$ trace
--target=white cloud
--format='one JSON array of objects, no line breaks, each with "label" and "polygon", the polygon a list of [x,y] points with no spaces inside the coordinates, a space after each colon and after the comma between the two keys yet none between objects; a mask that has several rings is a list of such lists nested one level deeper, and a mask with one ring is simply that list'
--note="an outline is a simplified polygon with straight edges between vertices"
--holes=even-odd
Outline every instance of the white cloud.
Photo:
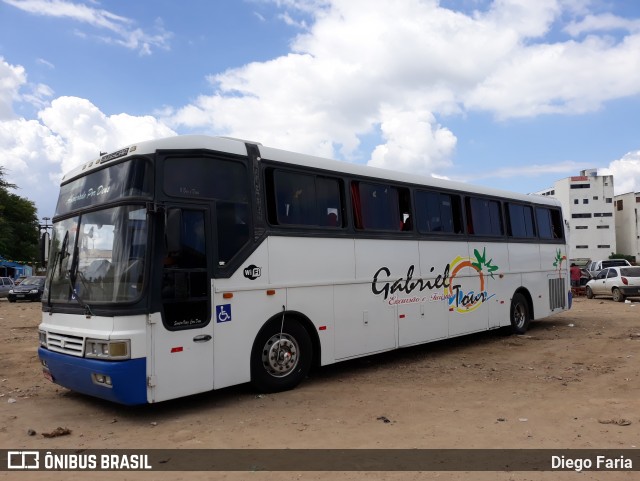
[{"label": "white cloud", "polygon": [[598,15],[587,15],[579,21],[571,21],[563,30],[573,36],[578,36],[585,33],[600,31],[623,30],[636,33],[640,32],[640,20],[627,19],[609,13]]},{"label": "white cloud", "polygon": [[[53,215],[52,203],[56,198],[61,175],[82,163],[97,157],[101,151],[111,151],[125,145],[140,141],[175,135],[174,131],[152,116],[132,116],[125,113],[107,116],[88,100],[74,97],[60,97],[44,104],[38,115],[38,121],[18,117],[13,110],[13,102],[26,101],[44,103],[44,98],[53,94],[50,88],[43,85],[32,86],[28,84],[23,67],[10,65],[0,57],[0,165],[6,169],[6,180],[19,186],[19,195],[29,193],[28,197],[36,202],[41,210],[51,209],[42,215]],[[22,94],[21,89],[28,89],[34,93]]]},{"label": "white cloud", "polygon": [[14,66],[9,64],[0,56],[0,121],[15,118],[15,114],[13,110],[13,103],[17,100],[19,91],[22,85],[26,84],[26,75],[23,66]]},{"label": "white cloud", "polygon": [[61,171],[65,172],[88,160],[98,157],[100,151],[111,151],[128,144],[136,142],[175,135],[175,132],[151,116],[134,117],[127,114],[122,114],[107,116],[88,100],[74,97],[59,97],[51,102],[50,106],[42,110],[38,115],[43,125],[54,135],[58,136],[64,144],[64,156],[61,160]]},{"label": "white cloud", "polygon": [[383,132],[383,143],[372,148],[371,164],[430,173],[450,164],[456,145],[455,133],[440,126],[439,117],[473,110],[488,111],[501,120],[547,114],[575,114],[597,110],[608,100],[640,94],[640,35],[631,34],[617,39],[607,36],[590,35],[581,40],[553,41],[546,38],[552,27],[567,17],[584,18],[590,2],[578,0],[496,0],[486,8],[469,14],[444,8],[437,0],[414,0],[396,1],[342,0],[322,1],[272,0],[286,15],[285,21],[305,27],[292,43],[292,53],[266,62],[253,63],[211,76],[214,92],[176,110],[166,121],[175,126],[255,139],[274,146],[349,159],[362,159],[370,154],[359,151],[361,139],[373,132]]},{"label": "white cloud", "polygon": [[[29,13],[36,15],[70,19],[92,27],[100,31],[109,31],[109,36],[102,35],[98,37],[105,42],[122,46],[137,51],[142,55],[149,55],[154,48],[168,49],[172,33],[166,31],[161,21],[157,20],[155,24],[156,33],[150,33],[134,26],[135,22],[131,19],[118,15],[106,10],[92,7],[81,3],[75,3],[65,0],[1,0],[5,3]],[[82,37],[87,36],[83,31],[77,34]]]},{"label": "white cloud", "polygon": [[620,159],[612,161],[607,168],[597,170],[599,175],[614,175],[614,189],[615,195],[625,194],[631,192],[640,192],[640,150],[627,153]]},{"label": "white cloud", "polygon": [[388,120],[383,121],[381,126],[382,136],[386,143],[375,148],[368,164],[377,167],[392,167],[397,170],[426,175],[438,170],[443,170],[451,165],[450,159],[456,144],[456,138],[449,130],[438,125],[431,113],[427,111],[419,112],[412,111],[398,112],[391,108],[387,108],[380,116]]}]

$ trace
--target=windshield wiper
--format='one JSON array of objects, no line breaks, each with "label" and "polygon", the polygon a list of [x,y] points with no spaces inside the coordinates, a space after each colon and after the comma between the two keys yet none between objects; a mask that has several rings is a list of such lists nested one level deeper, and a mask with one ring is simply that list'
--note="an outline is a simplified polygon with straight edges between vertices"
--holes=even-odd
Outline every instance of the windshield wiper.
[{"label": "windshield wiper", "polygon": [[72,298],[76,300],[84,309],[87,317],[93,316],[90,306],[86,303],[78,293],[75,287],[76,281],[78,277],[83,275],[78,271],[79,263],[79,249],[77,244],[74,249],[73,258],[72,257],[71,267],[68,271],[68,278],[72,293]]},{"label": "windshield wiper", "polygon": [[61,261],[67,256],[70,255],[66,251],[68,244],[69,235],[69,231],[67,231],[63,240],[61,248],[55,255],[53,263],[49,272],[49,287],[47,295],[47,303],[50,308],[52,307],[51,302],[51,295],[53,286],[53,282],[55,271],[60,262],[60,270],[58,274],[59,276],[62,275],[61,269],[62,263]]}]

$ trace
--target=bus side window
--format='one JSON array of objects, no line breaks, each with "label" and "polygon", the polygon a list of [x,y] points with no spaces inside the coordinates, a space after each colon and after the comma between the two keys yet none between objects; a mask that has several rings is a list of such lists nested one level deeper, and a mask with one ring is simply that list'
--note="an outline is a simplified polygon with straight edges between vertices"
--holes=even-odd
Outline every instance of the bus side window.
[{"label": "bus side window", "polygon": [[470,234],[482,236],[502,236],[504,232],[500,204],[500,202],[493,200],[476,197],[467,197],[466,202],[466,206],[467,220]]},{"label": "bus side window", "polygon": [[166,240],[161,292],[163,303],[163,321],[168,328],[193,328],[206,324],[209,320],[210,316],[207,298],[209,289],[209,283],[207,271],[205,210],[176,209],[172,208],[167,212],[166,223]]},{"label": "bus side window", "polygon": [[536,209],[536,218],[539,236],[542,239],[564,239],[562,216],[560,211],[557,209],[538,207]]},{"label": "bus side window", "polygon": [[352,199],[356,228],[367,230],[400,231],[413,229],[411,222],[410,196],[408,189],[382,184],[362,182],[353,182],[351,187]]},{"label": "bus side window", "polygon": [[342,183],[340,179],[309,174],[279,170],[270,170],[266,173],[268,200],[268,218],[270,223],[280,225],[340,228],[344,226],[342,192]]},{"label": "bus side window", "polygon": [[533,207],[524,205],[512,203],[511,202],[507,204],[508,223],[508,232],[509,236],[517,238],[533,238],[536,236],[534,226],[532,208]]},{"label": "bus side window", "polygon": [[416,191],[416,207],[418,219],[418,230],[422,233],[437,233],[460,234],[463,232],[462,210],[459,196],[455,195],[436,192]]},{"label": "bus side window", "polygon": [[218,202],[216,205],[216,232],[218,247],[218,265],[223,267],[249,240],[249,232],[248,217],[249,213],[247,204],[226,202]]}]

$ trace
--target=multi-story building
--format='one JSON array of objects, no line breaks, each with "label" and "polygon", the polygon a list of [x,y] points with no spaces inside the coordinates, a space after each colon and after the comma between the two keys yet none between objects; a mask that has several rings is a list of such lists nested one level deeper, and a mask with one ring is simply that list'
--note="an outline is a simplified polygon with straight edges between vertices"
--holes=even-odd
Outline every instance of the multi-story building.
[{"label": "multi-story building", "polygon": [[560,201],[563,207],[565,219],[569,227],[570,257],[575,258],[607,259],[613,253],[617,253],[616,236],[616,226],[614,216],[614,184],[612,175],[598,176],[597,169],[581,170],[580,175],[566,178],[556,181],[553,188],[538,192],[536,194],[555,197]]},{"label": "multi-story building", "polygon": [[636,262],[640,261],[640,219],[638,213],[640,206],[640,192],[633,192],[625,194],[614,196],[615,213],[616,237],[618,251],[621,254],[635,256]]}]

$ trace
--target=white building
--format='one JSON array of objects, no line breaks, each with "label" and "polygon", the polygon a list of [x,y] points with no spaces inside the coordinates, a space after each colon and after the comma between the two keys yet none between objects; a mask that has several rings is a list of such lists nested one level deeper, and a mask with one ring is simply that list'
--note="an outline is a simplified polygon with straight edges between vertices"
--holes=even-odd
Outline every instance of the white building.
[{"label": "white building", "polygon": [[556,181],[553,188],[538,192],[536,194],[556,197],[561,203],[563,208],[565,220],[569,226],[570,258],[608,259],[612,253],[617,253],[616,238],[616,225],[614,215],[614,184],[612,175],[599,176],[596,169],[582,170],[580,175],[566,178]]},{"label": "white building", "polygon": [[630,193],[615,196],[615,211],[616,237],[618,249],[618,253],[628,255],[635,256],[636,262],[640,261],[640,219],[638,215],[638,210],[640,207],[640,192]]}]

